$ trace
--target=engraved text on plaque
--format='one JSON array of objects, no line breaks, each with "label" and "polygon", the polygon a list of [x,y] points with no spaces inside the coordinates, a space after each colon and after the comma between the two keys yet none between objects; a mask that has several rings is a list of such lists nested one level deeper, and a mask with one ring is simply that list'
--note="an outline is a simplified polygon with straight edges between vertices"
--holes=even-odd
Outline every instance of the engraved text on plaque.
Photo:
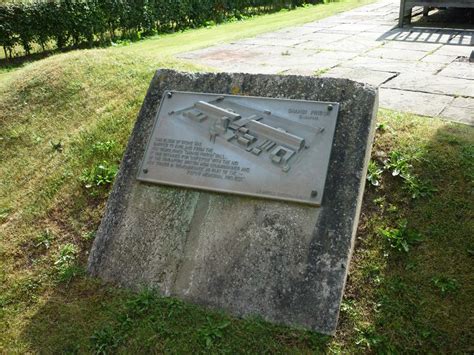
[{"label": "engraved text on plaque", "polygon": [[179,92],[165,92],[138,176],[141,181],[282,200],[300,202],[317,206],[321,205],[339,107],[337,103],[226,95]]}]

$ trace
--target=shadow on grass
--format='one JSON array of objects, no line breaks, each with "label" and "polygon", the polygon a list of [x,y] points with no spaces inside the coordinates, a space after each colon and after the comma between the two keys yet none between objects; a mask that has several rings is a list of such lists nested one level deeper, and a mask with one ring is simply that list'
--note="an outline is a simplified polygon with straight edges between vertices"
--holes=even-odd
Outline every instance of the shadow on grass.
[{"label": "shadow on grass", "polygon": [[[392,138],[389,146],[382,136],[376,144],[375,151],[390,148],[410,151],[417,156],[412,165],[420,179],[431,182],[436,191],[432,196],[412,200],[401,181],[390,176],[386,177],[382,188],[367,187],[358,239],[342,309],[341,321],[335,339],[304,331],[270,324],[258,319],[241,320],[173,299],[158,297],[147,291],[137,294],[110,287],[89,279],[79,278],[67,286],[56,285],[45,303],[32,317],[21,336],[34,352],[106,352],[110,351],[198,353],[219,352],[242,353],[307,352],[327,352],[330,347],[347,351],[368,350],[376,351],[469,352],[472,341],[473,320],[468,311],[473,305],[472,251],[474,247],[471,185],[473,177],[474,129],[466,126],[446,124],[440,127],[429,142],[415,139],[408,132],[397,142]],[[401,219],[407,219],[409,228],[417,231],[424,237],[421,243],[411,246],[407,253],[394,250],[377,233],[377,228],[396,225]],[[444,291],[434,280],[454,280],[455,287]],[[384,207],[374,201],[382,197]]]},{"label": "shadow on grass", "polygon": [[36,61],[42,59],[43,59],[53,54],[58,53],[60,53],[57,51],[44,51],[46,52],[36,53],[32,54],[28,56],[21,56],[5,59],[7,58],[1,58],[0,61],[0,69],[12,69],[20,67],[30,62]]},{"label": "shadow on grass", "polygon": [[[0,58],[0,69],[4,68],[8,69],[12,69],[20,67],[28,63],[40,60],[56,54],[65,53],[77,50],[86,49],[99,48],[103,48],[110,47],[112,43],[97,43],[92,46],[85,43],[78,45],[65,47],[61,49],[55,48],[54,49],[38,50],[38,52],[35,52],[28,55],[24,54],[16,53],[17,55],[11,58],[6,58],[4,57]],[[124,44],[132,41],[123,41]]]},{"label": "shadow on grass", "polygon": [[78,279],[67,288],[59,286],[37,313],[33,317],[22,336],[34,352],[45,353],[76,353],[91,352],[106,353],[120,351],[136,353],[276,353],[301,351],[321,353],[325,351],[330,337],[307,331],[270,324],[258,318],[239,319],[171,298],[158,297],[155,292],[146,290],[139,293],[134,293],[102,285],[97,281],[85,279]]},{"label": "shadow on grass", "polygon": [[[343,306],[341,328],[357,327],[357,331],[353,333],[354,341],[378,352],[472,352],[474,320],[466,309],[473,309],[474,278],[472,273],[474,242],[472,231],[474,227],[472,189],[474,174],[474,127],[446,123],[439,128],[429,141],[406,139],[406,133],[399,133],[399,149],[415,157],[411,162],[421,181],[428,182],[435,190],[431,196],[412,199],[400,177],[393,177],[387,171],[380,188],[368,187],[364,199],[363,217],[360,225],[358,245],[354,254],[353,267]],[[409,240],[408,233],[418,233],[422,238],[421,242],[410,244],[407,252],[393,249],[393,241],[384,240],[379,229],[399,228],[401,220],[407,220],[407,226],[401,237]],[[375,152],[387,151],[386,140],[382,137],[376,141]],[[371,313],[364,321],[361,309]],[[430,129],[425,131],[430,137]]]}]

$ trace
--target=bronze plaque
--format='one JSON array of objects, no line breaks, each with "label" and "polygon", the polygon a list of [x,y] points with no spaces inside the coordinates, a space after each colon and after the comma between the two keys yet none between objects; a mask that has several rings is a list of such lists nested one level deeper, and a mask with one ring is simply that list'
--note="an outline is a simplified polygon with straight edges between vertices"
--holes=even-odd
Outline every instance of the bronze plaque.
[{"label": "bronze plaque", "polygon": [[209,94],[171,91],[164,94],[138,175],[140,181],[281,200],[299,202],[317,206],[321,205],[339,107],[338,103],[242,96]]}]

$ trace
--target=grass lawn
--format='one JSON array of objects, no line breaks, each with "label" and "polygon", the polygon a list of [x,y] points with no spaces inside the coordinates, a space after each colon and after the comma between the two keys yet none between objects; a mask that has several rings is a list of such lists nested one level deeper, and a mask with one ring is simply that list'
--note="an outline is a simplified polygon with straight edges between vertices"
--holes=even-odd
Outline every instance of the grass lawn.
[{"label": "grass lawn", "polygon": [[[136,294],[104,284],[85,275],[84,268],[94,235],[101,218],[114,171],[119,163],[151,77],[158,66],[196,71],[202,68],[172,58],[177,53],[320,18],[370,1],[349,0],[345,2],[315,6],[177,34],[153,38],[127,46],[77,51],[57,55],[0,73],[0,353],[42,352],[47,353],[78,352],[244,352],[251,353],[274,352],[469,352],[473,350],[474,321],[472,315],[474,287],[473,261],[474,253],[472,194],[474,175],[474,128],[444,121],[380,110],[379,124],[356,245],[336,336],[328,337],[302,330],[268,324],[260,319],[237,319],[172,299],[162,298],[146,291]],[[86,188],[92,177],[99,186]]]}]

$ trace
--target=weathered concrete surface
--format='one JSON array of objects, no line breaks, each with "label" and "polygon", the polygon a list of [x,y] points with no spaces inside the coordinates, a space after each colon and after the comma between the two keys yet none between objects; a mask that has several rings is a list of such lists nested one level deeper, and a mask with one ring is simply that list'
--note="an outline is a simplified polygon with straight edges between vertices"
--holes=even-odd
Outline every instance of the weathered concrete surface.
[{"label": "weathered concrete surface", "polygon": [[[297,27],[287,28],[228,44],[218,45],[178,55],[182,58],[226,71],[239,72],[317,75],[350,79],[380,86],[381,107],[424,115],[438,112],[436,116],[473,125],[474,113],[468,108],[474,106],[474,64],[468,60],[474,47],[474,32],[472,24],[457,22],[454,29],[427,22],[431,17],[426,18],[416,17],[412,26],[397,28],[400,0],[378,0],[377,2]],[[466,107],[453,106],[456,97],[462,97],[469,103]],[[437,10],[430,13],[440,19],[449,15],[449,10]],[[435,109],[425,106],[429,96],[438,98]]]},{"label": "weathered concrete surface", "polygon": [[[374,127],[374,118],[377,107],[377,92],[374,87],[343,79],[241,74],[189,74],[160,69],[153,79],[131,137],[89,259],[89,273],[105,280],[134,288],[145,286],[156,288],[165,295],[174,296],[213,308],[223,309],[240,316],[258,314],[270,321],[307,327],[325,333],[334,333],[357,225]],[[303,205],[168,187],[138,182],[136,176],[162,95],[165,90],[176,90],[341,102],[341,109],[338,119],[322,207],[316,208]]]},{"label": "weathered concrete surface", "polygon": [[440,114],[440,116],[445,117],[458,117],[467,111],[471,112],[471,116],[470,121],[467,122],[474,126],[474,100],[466,98],[458,97],[453,100],[451,104],[444,109]]},{"label": "weathered concrete surface", "polygon": [[403,90],[384,88],[380,88],[380,105],[386,108],[393,109],[395,110],[402,104],[409,109],[418,110],[418,113],[428,116],[439,116],[442,111],[451,103],[452,98],[447,96],[428,93],[416,92],[415,91],[411,92]]}]

